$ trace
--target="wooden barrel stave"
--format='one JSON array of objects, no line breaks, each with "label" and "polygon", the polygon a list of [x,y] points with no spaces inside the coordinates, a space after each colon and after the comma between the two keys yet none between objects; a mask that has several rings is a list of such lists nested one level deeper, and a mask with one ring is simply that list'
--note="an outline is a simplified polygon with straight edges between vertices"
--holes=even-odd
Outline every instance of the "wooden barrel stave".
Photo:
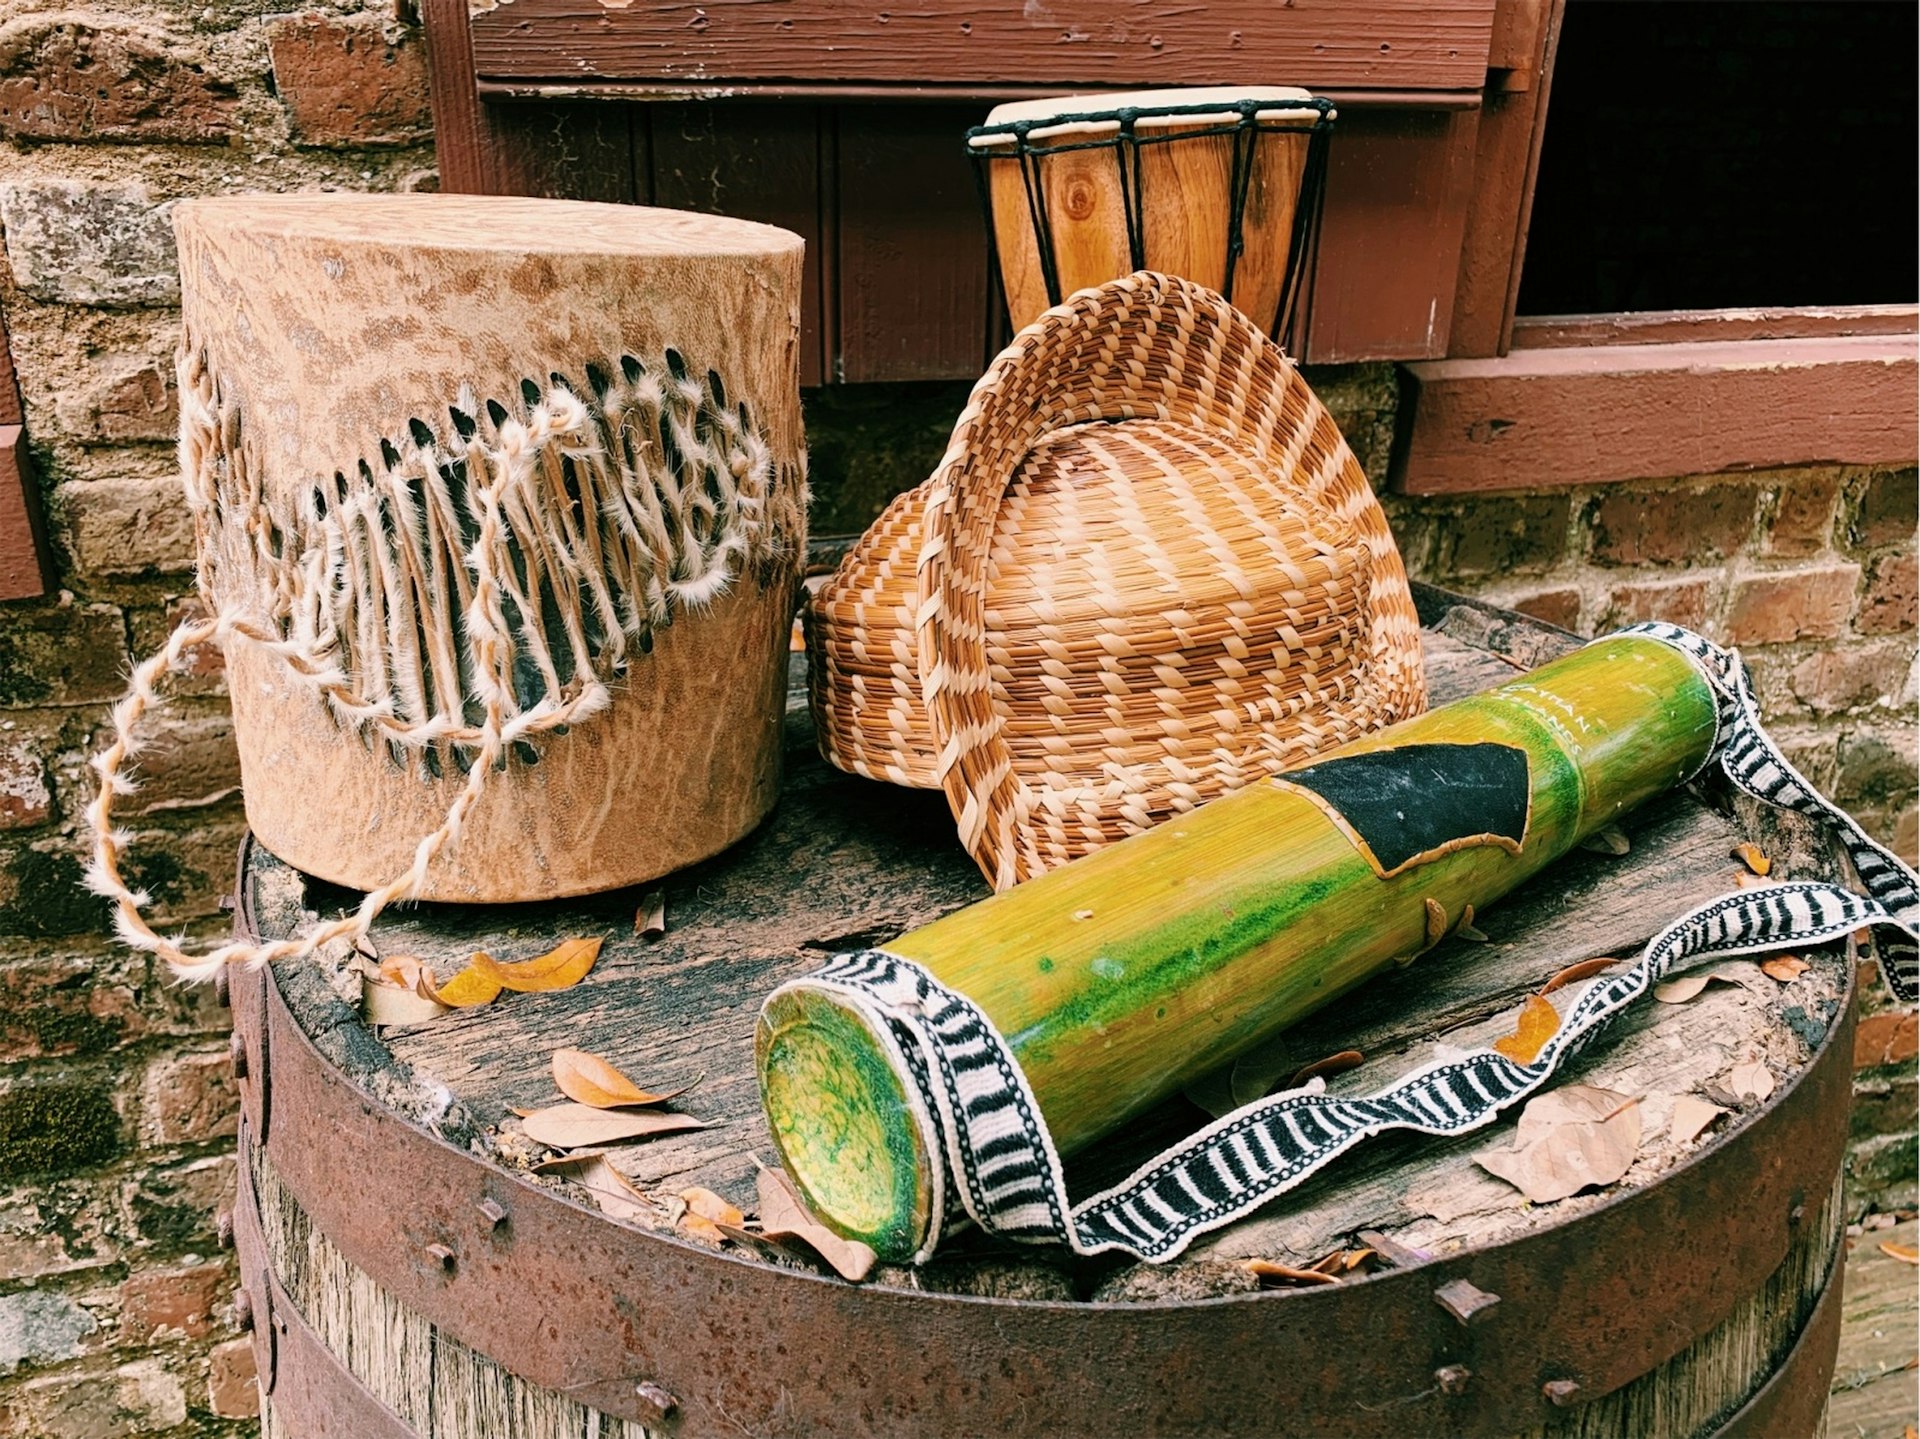
[{"label": "wooden barrel stave", "polygon": [[[1743,1403],[1761,1404],[1775,1363],[1819,1373],[1774,1385],[1804,1406],[1831,1370],[1806,1319],[1833,1268],[1840,1212],[1825,1196],[1837,1175],[1846,1091],[1847,1022],[1842,1010],[1817,1058],[1757,1117],[1745,1117],[1737,1133],[1647,1189],[1592,1200],[1577,1220],[1516,1238],[1495,1236],[1413,1270],[1388,1273],[1344,1292],[1278,1293],[1184,1305],[1041,1305],[1000,1300],[986,1306],[880,1288],[857,1290],[708,1254],[579,1211],[581,1231],[605,1245],[605,1257],[573,1277],[579,1349],[593,1351],[596,1331],[630,1325],[610,1351],[631,1361],[637,1339],[713,1349],[713,1325],[730,1329],[741,1381],[680,1384],[681,1410],[659,1433],[977,1433],[1028,1406],[1027,1432],[1189,1433],[1196,1414],[1219,1414],[1234,1434],[1276,1433],[1288,1417],[1312,1433],[1402,1432],[1705,1435]],[[489,1026],[466,1019],[376,1042],[310,973],[287,973],[271,995],[236,975],[235,997],[253,1077],[241,1083],[248,1105],[249,1169],[260,1183],[267,1244],[291,1302],[335,1353],[418,1434],[434,1436],[644,1434],[631,1372],[550,1373],[552,1394],[510,1372],[528,1371],[529,1295],[508,1289],[492,1294],[498,1324],[478,1336],[464,1239],[451,1277],[422,1273],[417,1254],[393,1255],[390,1230],[420,1227],[408,1213],[408,1185],[418,1188],[416,1209],[445,1218],[471,1207],[472,1193],[455,1203],[445,1173],[496,1186],[512,1206],[510,1229],[543,1208],[579,1208],[465,1152],[367,1177],[361,1196],[339,1193],[344,1126],[402,1129],[402,1143],[444,1149],[399,1116],[435,1126],[457,1151],[479,1141],[504,1104],[541,1102],[532,1087],[497,1093],[492,1113],[471,1092]],[[1540,1397],[1543,1347],[1457,1326],[1431,1303],[1431,1288],[1457,1273],[1503,1294],[1502,1332],[1554,1324],[1553,1287],[1579,1268],[1578,1232],[1604,1232],[1608,1214],[1637,1205],[1651,1215],[1654,1196],[1678,1197],[1715,1164],[1723,1172],[1691,1201],[1643,1223],[1642,1260],[1656,1278],[1692,1297],[1681,1330],[1618,1342],[1606,1335],[1583,1347],[1570,1338],[1557,1352],[1586,1361],[1588,1402],[1557,1410]],[[1419,1002],[1433,1001],[1430,1030],[1449,1029],[1464,1016],[1489,1017],[1542,978],[1521,963],[1528,948],[1572,927],[1575,949],[1610,952],[1678,905],[1631,884],[1610,895],[1605,875],[1591,865],[1587,883],[1568,886],[1585,924],[1521,898],[1499,911],[1504,958],[1456,946],[1420,978]],[[1726,821],[1678,800],[1647,815],[1635,843],[1681,856],[1706,892],[1727,888]],[[940,1377],[891,1408],[840,1394],[851,1407],[834,1412],[818,1387],[863,1348],[889,1353],[869,1367],[940,1371]],[[1386,1056],[1395,1042],[1387,1010],[1410,1001],[1376,986],[1301,1036],[1307,1046],[1337,1034]],[[1308,1214],[1337,1229],[1360,1211],[1339,1206],[1347,1191],[1378,1192],[1383,1172],[1406,1160],[1361,1154],[1280,1216]],[[1482,641],[1501,636],[1523,653],[1493,667],[1508,674],[1551,636],[1465,606],[1434,617]],[[604,995],[587,1011],[559,1004],[520,1011],[535,1024],[509,1041],[529,1053],[527,1074],[542,1068],[553,1038],[604,1009]],[[650,1183],[679,1172],[721,1188],[739,1185],[730,1160],[660,1143],[643,1150],[659,1168]],[[745,924],[731,1002],[750,1020],[752,1001],[777,977]],[[371,1074],[380,1096],[354,1098],[327,1127],[307,1124],[320,1092],[300,1070],[336,1068],[336,1101]],[[850,905],[846,930],[817,935],[820,946],[860,942],[860,929],[916,922],[907,903],[885,913]],[[1433,655],[1443,697],[1450,667],[1466,683],[1486,683],[1485,654],[1436,643]],[[396,936],[439,926],[443,942],[457,948],[483,928],[522,924],[494,916],[449,928],[446,916],[400,920]],[[1459,1362],[1475,1372],[1463,1395],[1443,1401],[1428,1393],[1440,1362]],[[1600,1049],[1618,1057],[1658,1018],[1645,1011],[1619,1024]],[[1736,1223],[1755,1240],[1723,1266],[1713,1246]],[[934,908],[962,899],[933,865],[923,871]],[[1035,1413],[1033,1384],[1053,1368],[1058,1408]],[[1095,1382],[1054,1362],[1061,1351],[1096,1355]],[[242,876],[256,911],[272,876],[264,863]],[[767,1399],[769,1382],[794,1380],[798,1400],[784,1411]],[[950,1406],[942,1415],[910,1424],[911,1403],[931,1397]],[[1137,1372],[1167,1354],[1187,1356],[1190,1371]],[[1777,1404],[1769,1433],[1811,1432]],[[1849,975],[1840,961],[1817,957],[1842,998]],[[784,1361],[777,1352],[795,1335],[822,1350]],[[1248,1384],[1223,1387],[1208,1361],[1252,1375]],[[1150,1389],[1178,1377],[1189,1392],[1157,1401]],[[459,1101],[450,1109],[425,1072],[454,1085]],[[1613,1304],[1620,1326],[1633,1327],[1632,1299]],[[785,1361],[810,1370],[788,1376],[763,1372]],[[1503,963],[1520,971],[1500,985],[1487,982]],[[1604,1273],[1593,1269],[1583,1281],[1598,1292]],[[1788,1224],[1789,1197],[1801,1208],[1799,1223]],[[795,969],[813,961],[805,951],[788,957]],[[284,912],[266,914],[268,929],[287,920]],[[1230,1307],[1235,1323],[1207,1322]],[[382,1287],[370,1269],[400,1280]],[[673,981],[693,985],[699,966]],[[1009,1338],[992,1357],[992,1335]],[[1714,1286],[1713,1267],[1733,1275]],[[1408,1067],[1404,1051],[1387,1068]],[[693,919],[675,927],[699,935]],[[796,822],[783,810],[774,827]]]}]

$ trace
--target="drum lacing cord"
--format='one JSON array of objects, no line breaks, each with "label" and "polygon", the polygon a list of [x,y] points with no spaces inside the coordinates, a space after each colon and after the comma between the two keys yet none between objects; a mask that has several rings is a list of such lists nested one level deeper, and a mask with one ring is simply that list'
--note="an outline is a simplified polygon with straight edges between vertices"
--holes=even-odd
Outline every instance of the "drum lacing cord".
[{"label": "drum lacing cord", "polygon": [[1693,659],[1716,691],[1719,729],[1710,757],[1742,792],[1820,821],[1848,851],[1865,894],[1827,883],[1798,881],[1727,895],[1695,908],[1658,932],[1626,972],[1598,977],[1577,991],[1557,1031],[1529,1064],[1488,1048],[1430,1063],[1370,1097],[1338,1097],[1308,1089],[1293,1090],[1240,1108],[1147,1162],[1119,1184],[1075,1205],[1067,1197],[1062,1162],[1028,1082],[1004,1037],[969,999],[942,986],[918,964],[880,949],[851,952],[777,990],[822,989],[856,1005],[902,1060],[908,1104],[935,1175],[933,1215],[914,1262],[931,1259],[943,1232],[969,1219],[991,1233],[1019,1242],[1064,1245],[1085,1256],[1114,1250],[1156,1264],[1175,1258],[1200,1236],[1237,1220],[1300,1183],[1367,1137],[1396,1130],[1448,1136],[1478,1129],[1547,1082],[1567,1058],[1580,1052],[1620,1014],[1675,969],[1704,960],[1828,942],[1867,926],[1890,928],[1905,939],[1876,946],[1888,986],[1906,1004],[1920,996],[1914,941],[1920,938],[1920,877],[1799,776],[1762,727],[1748,678],[1738,657],[1678,627],[1647,623],[1622,632],[1665,642]]},{"label": "drum lacing cord", "polygon": [[[240,413],[191,342],[180,352],[181,470],[199,534],[197,584],[209,617],[178,626],[158,653],[139,661],[112,716],[112,737],[91,761],[100,785],[86,812],[94,843],[87,885],[108,900],[118,937],[194,981],[232,962],[257,966],[365,937],[384,908],[420,894],[434,860],[455,840],[494,772],[514,753],[533,763],[529,740],[589,719],[611,703],[611,685],[679,607],[702,607],[746,574],[772,584],[793,562],[804,533],[805,479],[780,472],[744,407],[728,407],[717,376],[695,381],[674,353],[648,367],[628,355],[608,370],[590,364],[579,394],[557,374],[546,391],[526,381],[514,409],[464,393],[450,406],[446,431],[415,418],[400,439],[379,441],[380,461],[300,490],[293,499],[266,490],[240,437]],[[146,922],[152,896],[127,884],[122,862],[132,837],[114,822],[114,801],[138,788],[124,769],[141,747],[140,721],[165,701],[159,687],[193,647],[239,639],[263,649],[348,732],[385,743],[394,762],[439,778],[443,755],[466,772],[441,824],[418,841],[406,872],[368,893],[354,911],[293,938],[263,944],[236,940],[196,955]]]}]

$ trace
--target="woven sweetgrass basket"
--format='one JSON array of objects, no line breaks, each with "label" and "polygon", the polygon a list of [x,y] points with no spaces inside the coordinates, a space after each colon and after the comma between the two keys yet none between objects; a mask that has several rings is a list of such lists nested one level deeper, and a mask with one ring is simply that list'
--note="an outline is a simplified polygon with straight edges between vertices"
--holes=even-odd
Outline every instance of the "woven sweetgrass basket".
[{"label": "woven sweetgrass basket", "polygon": [[1277,346],[1217,293],[1180,279],[1144,271],[1074,295],[1021,331],[976,385],[935,474],[887,508],[808,607],[812,702],[822,754],[842,770],[899,784],[946,789],[964,843],[997,889],[1009,886],[1425,707],[1417,617],[1386,518],[1335,422]]}]

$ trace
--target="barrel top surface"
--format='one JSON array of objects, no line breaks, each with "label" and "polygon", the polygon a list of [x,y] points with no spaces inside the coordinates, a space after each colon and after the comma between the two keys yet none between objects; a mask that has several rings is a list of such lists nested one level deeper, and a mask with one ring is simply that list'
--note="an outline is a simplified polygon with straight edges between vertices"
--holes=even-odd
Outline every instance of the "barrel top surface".
[{"label": "barrel top surface", "polygon": [[210,197],[183,201],[175,210],[177,226],[182,230],[388,249],[440,250],[446,252],[654,257],[659,256],[763,256],[799,250],[805,242],[792,232],[761,223],[687,211],[573,200],[448,194],[347,194],[331,192]]},{"label": "barrel top surface", "polygon": [[[355,987],[313,965],[282,970],[277,981],[295,1021],[350,1078],[403,1116],[541,1186],[583,1199],[587,1192],[561,1176],[527,1171],[549,1153],[520,1133],[515,1111],[559,1102],[549,1065],[557,1048],[589,1050],[650,1089],[700,1081],[673,1105],[708,1122],[706,1128],[608,1148],[610,1161],[644,1191],[666,1195],[700,1185],[750,1209],[758,1161],[773,1158],[753,1071],[753,1026],[763,996],[837,951],[882,943],[988,893],[956,837],[942,796],[853,779],[814,758],[804,711],[790,711],[785,790],[769,820],[728,853],[646,888],[542,905],[420,907],[383,918],[374,935],[381,955],[417,954],[444,975],[477,948],[505,961],[529,958],[570,937],[605,936],[601,961],[582,984],[372,1033],[343,999]],[[1476,1165],[1474,1154],[1513,1142],[1514,1114],[1480,1132],[1443,1141],[1407,1136],[1371,1142],[1248,1219],[1215,1234],[1175,1265],[1123,1267],[960,1236],[929,1271],[878,1270],[878,1284],[1008,1299],[1149,1302],[1210,1299],[1253,1290],[1247,1256],[1302,1266],[1374,1232],[1427,1258],[1523,1236],[1594,1211],[1625,1191],[1648,1186],[1759,1117],[1766,1106],[1727,1094],[1728,1071],[1757,1059],[1787,1088],[1841,1018],[1850,979],[1843,954],[1808,953],[1813,968],[1789,986],[1753,973],[1682,1004],[1648,1003],[1623,1016],[1561,1082],[1594,1084],[1636,1097],[1644,1114],[1641,1152],[1621,1185],[1538,1206]],[[1628,961],[1660,925],[1738,883],[1741,824],[1684,790],[1627,817],[1628,854],[1577,851],[1476,919],[1485,941],[1451,938],[1409,968],[1348,994],[1279,1039],[1067,1163],[1069,1186],[1084,1196],[1118,1180],[1149,1154],[1205,1125],[1209,1115],[1336,1053],[1359,1050],[1364,1062],[1327,1082],[1334,1093],[1364,1094],[1448,1051],[1483,1045],[1511,1030],[1517,1007],[1566,966],[1604,955]],[[1475,605],[1442,605],[1424,594],[1426,667],[1435,706],[1502,682],[1575,644],[1568,636]],[[353,902],[350,894],[306,879],[252,846],[240,877],[243,916],[265,938]],[[1667,1134],[1675,1099],[1696,1092],[1735,1111],[1703,1139],[1677,1144]],[[1822,862],[1787,830],[1757,836],[1786,871],[1809,874]],[[662,902],[666,933],[640,932]]]}]

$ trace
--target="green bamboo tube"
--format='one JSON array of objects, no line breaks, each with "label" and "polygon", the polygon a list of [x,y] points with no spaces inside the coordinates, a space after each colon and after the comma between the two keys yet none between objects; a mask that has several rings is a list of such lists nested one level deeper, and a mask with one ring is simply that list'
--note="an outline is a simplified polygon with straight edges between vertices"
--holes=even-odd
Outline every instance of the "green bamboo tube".
[{"label": "green bamboo tube", "polygon": [[[1510,682],[1318,756],[1312,767],[1370,752],[1429,744],[1513,746],[1526,754],[1527,817],[1518,843],[1468,843],[1383,876],[1330,809],[1284,779],[1255,784],[886,944],[974,1001],[1008,1041],[1064,1156],[1368,979],[1418,955],[1459,922],[1467,906],[1485,907],[1607,823],[1703,766],[1716,734],[1715,695],[1688,658],[1656,640],[1614,636]],[[755,1042],[764,1108],[785,1168],[823,1221],[898,1261],[920,1248],[931,1215],[930,1167],[886,1051],[857,1009],[825,993],[802,990],[778,994],[762,1014]]]}]

